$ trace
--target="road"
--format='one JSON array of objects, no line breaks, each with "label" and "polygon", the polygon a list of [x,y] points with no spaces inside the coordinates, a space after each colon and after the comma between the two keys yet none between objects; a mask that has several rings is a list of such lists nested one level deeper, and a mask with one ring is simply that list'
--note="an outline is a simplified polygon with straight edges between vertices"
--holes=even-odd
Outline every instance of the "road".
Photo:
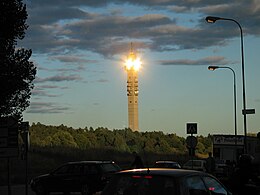
[{"label": "road", "polygon": [[[6,186],[0,186],[0,195],[26,195],[25,190],[25,185],[14,185],[16,186],[11,186],[11,193],[8,194],[8,187]],[[35,194],[30,188],[29,186],[28,188],[28,195],[35,195]]]},{"label": "road", "polygon": [[[6,186],[0,186],[0,195],[36,195],[30,188],[29,186],[28,189],[28,194],[26,194],[25,189],[25,185],[13,185],[15,186],[11,186],[11,192],[12,193],[8,194],[8,187]],[[71,195],[80,195],[80,193],[78,193],[74,192],[76,193],[71,193]],[[54,195],[63,194],[61,193],[51,193],[52,195],[56,194]],[[99,195],[101,193],[95,193],[97,194],[93,194],[95,195]]]}]

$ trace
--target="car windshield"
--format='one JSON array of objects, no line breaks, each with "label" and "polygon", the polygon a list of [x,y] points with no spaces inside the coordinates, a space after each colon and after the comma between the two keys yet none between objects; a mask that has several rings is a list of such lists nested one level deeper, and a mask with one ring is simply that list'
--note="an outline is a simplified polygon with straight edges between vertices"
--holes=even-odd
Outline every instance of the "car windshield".
[{"label": "car windshield", "polygon": [[173,195],[177,194],[175,185],[174,178],[171,177],[151,175],[116,175],[111,182],[111,185],[110,185],[104,190],[102,194],[105,195],[135,195],[139,194],[146,195],[167,195],[171,194]]}]

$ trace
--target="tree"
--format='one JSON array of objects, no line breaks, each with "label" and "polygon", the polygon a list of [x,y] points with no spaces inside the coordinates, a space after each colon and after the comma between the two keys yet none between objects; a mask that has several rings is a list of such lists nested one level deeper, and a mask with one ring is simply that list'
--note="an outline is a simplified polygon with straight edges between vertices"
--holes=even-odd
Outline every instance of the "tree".
[{"label": "tree", "polygon": [[1,85],[0,92],[0,116],[15,116],[21,119],[22,117],[22,113],[30,104],[29,100],[31,95],[31,91],[34,86],[32,82],[35,78],[36,72],[36,68],[33,63],[29,59],[33,51],[22,48],[16,48],[17,40],[22,40],[25,35],[25,30],[29,27],[26,23],[27,15],[26,7],[21,0],[1,0],[0,5],[0,74],[0,81]]},{"label": "tree", "polygon": [[52,138],[51,141],[51,145],[54,146],[71,147],[78,147],[78,146],[73,137],[69,132],[65,131],[59,131],[52,136],[50,137]]}]

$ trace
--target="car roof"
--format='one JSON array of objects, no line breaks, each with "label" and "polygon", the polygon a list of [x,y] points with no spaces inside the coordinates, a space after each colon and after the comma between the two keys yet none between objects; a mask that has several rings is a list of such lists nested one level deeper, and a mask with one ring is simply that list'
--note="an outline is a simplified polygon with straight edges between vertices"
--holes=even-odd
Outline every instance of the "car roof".
[{"label": "car roof", "polygon": [[110,163],[114,164],[114,161],[77,161],[73,162],[69,162],[64,164],[112,164]]},{"label": "car roof", "polygon": [[156,163],[177,163],[179,162],[171,161],[156,161]]},{"label": "car roof", "polygon": [[192,161],[195,162],[206,162],[206,160],[201,159],[203,160],[193,159],[195,160],[190,160],[186,162]]},{"label": "car roof", "polygon": [[144,168],[142,169],[138,169],[124,170],[117,173],[118,174],[128,174],[133,175],[131,174],[144,175],[148,174],[153,175],[169,176],[174,177],[181,177],[191,175],[206,175],[208,174],[203,172],[192,170],[178,169],[160,168]]}]

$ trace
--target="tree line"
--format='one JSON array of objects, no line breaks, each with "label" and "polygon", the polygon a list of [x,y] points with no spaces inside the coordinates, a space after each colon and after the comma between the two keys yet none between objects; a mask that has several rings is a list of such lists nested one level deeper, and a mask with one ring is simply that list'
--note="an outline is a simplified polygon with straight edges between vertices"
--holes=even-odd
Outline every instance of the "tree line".
[{"label": "tree line", "polygon": [[[127,128],[123,129],[116,129],[110,130],[104,127],[99,127],[95,129],[91,127],[80,128],[76,129],[62,125],[64,124],[58,126],[46,125],[39,123],[33,123],[30,128],[30,143],[31,147],[52,148],[70,148],[82,150],[93,149],[108,149],[120,152],[125,152],[129,153],[136,152],[149,152],[157,154],[178,154],[183,155],[189,151],[186,144],[186,138],[178,136],[174,133],[168,133],[166,134],[161,131],[141,132],[137,132]],[[206,137],[202,136],[197,136],[198,144],[197,144],[195,153],[199,155],[204,155],[212,150],[212,137],[210,134]]]}]

